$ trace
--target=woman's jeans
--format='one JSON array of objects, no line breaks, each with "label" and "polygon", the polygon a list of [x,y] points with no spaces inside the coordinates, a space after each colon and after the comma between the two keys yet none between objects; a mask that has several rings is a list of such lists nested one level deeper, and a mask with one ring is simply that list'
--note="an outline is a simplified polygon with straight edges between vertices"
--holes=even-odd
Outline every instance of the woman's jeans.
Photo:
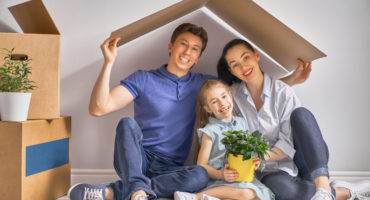
[{"label": "woman's jeans", "polygon": [[143,190],[149,195],[149,199],[162,198],[173,198],[174,191],[196,192],[207,186],[208,180],[208,173],[203,167],[197,166],[182,166],[160,158],[153,154],[144,150],[142,144],[143,135],[141,130],[136,121],[130,118],[122,118],[117,126],[116,133],[114,155],[114,166],[117,173],[121,180],[110,184],[113,191],[115,200],[125,200],[129,199],[133,193],[139,190]]},{"label": "woman's jeans", "polygon": [[[305,108],[301,107],[294,110],[291,115],[291,126],[296,152],[294,159],[294,161],[297,166],[299,173],[297,177],[293,177],[284,171],[274,172],[258,173],[258,176],[262,178],[261,182],[271,189],[277,200],[310,200],[316,191],[316,187],[314,181],[315,178],[322,175],[327,175],[329,178],[328,167],[328,163],[329,155],[328,148],[323,138],[320,130],[313,114]],[[332,187],[332,193],[335,197],[335,191]]]}]

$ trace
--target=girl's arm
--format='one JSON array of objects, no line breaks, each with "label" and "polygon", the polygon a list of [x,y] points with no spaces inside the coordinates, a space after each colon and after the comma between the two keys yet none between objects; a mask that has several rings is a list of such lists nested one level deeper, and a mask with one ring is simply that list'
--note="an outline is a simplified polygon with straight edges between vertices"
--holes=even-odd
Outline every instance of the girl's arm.
[{"label": "girl's arm", "polygon": [[193,162],[196,163],[197,163],[197,161],[200,149],[199,139],[196,133],[194,139],[195,140],[194,143],[194,153]]},{"label": "girl's arm", "polygon": [[197,164],[203,167],[207,170],[208,173],[210,178],[215,179],[223,179],[222,171],[221,170],[217,170],[213,168],[208,165],[208,161],[210,156],[211,151],[213,142],[212,143],[212,139],[206,134],[203,134],[202,136],[202,140],[199,153],[198,155]]},{"label": "girl's arm", "polygon": [[238,177],[238,173],[234,170],[229,170],[227,164],[223,170],[218,170],[208,165],[208,162],[210,155],[213,143],[211,138],[206,134],[203,134],[199,153],[198,157],[197,164],[203,167],[207,170],[208,173],[210,178],[215,179],[221,179],[225,180],[229,182],[234,182]]}]

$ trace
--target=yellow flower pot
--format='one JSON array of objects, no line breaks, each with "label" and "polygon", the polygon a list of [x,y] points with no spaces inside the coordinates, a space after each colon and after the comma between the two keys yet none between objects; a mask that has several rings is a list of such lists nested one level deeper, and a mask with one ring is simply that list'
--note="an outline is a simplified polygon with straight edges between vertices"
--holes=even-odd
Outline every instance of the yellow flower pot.
[{"label": "yellow flower pot", "polygon": [[242,161],[243,156],[242,155],[238,155],[238,157],[236,157],[232,154],[229,154],[228,159],[229,164],[229,168],[237,171],[239,175],[236,181],[245,182],[252,182],[254,177],[254,171],[255,166],[252,159]]}]

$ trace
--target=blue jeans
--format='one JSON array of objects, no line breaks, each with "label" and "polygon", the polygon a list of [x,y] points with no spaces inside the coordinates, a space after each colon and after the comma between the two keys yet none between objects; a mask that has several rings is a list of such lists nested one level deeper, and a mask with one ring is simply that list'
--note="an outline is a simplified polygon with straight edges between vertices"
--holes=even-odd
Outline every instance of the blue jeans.
[{"label": "blue jeans", "polygon": [[[316,187],[314,181],[315,178],[322,175],[327,175],[329,178],[328,165],[329,153],[328,148],[322,136],[321,132],[313,114],[305,108],[301,107],[296,109],[292,112],[290,120],[296,153],[294,159],[294,161],[299,171],[298,176],[294,177],[283,171],[261,173],[257,173],[257,176],[261,178],[261,182],[271,189],[277,200],[310,200],[316,191]],[[335,197],[335,191],[332,187],[332,193]]]},{"label": "blue jeans", "polygon": [[139,190],[143,190],[149,195],[149,199],[164,198],[173,198],[174,191],[196,192],[207,186],[208,180],[208,173],[203,167],[197,166],[183,166],[163,159],[145,150],[142,145],[143,134],[136,121],[130,118],[122,118],[117,126],[116,133],[114,153],[114,166],[120,180],[110,184],[113,191],[115,200],[125,200],[129,199],[133,193]]}]

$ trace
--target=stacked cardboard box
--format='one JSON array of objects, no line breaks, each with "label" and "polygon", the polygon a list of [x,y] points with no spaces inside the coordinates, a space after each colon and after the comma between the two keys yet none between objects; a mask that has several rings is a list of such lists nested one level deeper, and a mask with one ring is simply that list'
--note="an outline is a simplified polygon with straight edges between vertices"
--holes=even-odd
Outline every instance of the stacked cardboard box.
[{"label": "stacked cardboard box", "polygon": [[[60,68],[60,35],[50,16],[41,1],[37,0],[33,0],[22,4],[11,7],[9,9],[15,18],[25,34],[19,33],[0,33],[0,49],[5,48],[10,49],[15,48],[14,54],[25,54],[32,60],[30,64],[32,73],[30,78],[34,81],[37,88],[32,91],[31,101],[28,115],[28,119],[49,119],[58,118],[60,115],[60,80],[59,76]],[[1,58],[0,65],[4,64]]]},{"label": "stacked cardboard box", "polygon": [[[60,80],[59,75],[60,69],[60,35],[41,0],[34,0],[8,8],[22,29],[24,33],[0,33],[0,48],[15,49],[15,54],[26,54],[31,60],[32,73],[31,78],[38,87],[33,91],[27,121],[23,122],[8,122],[0,121],[0,193],[1,199],[24,200],[36,199],[41,200],[55,199],[66,194],[70,184],[70,166],[71,128],[71,117],[60,117]],[[1,59],[0,64],[3,64]]]},{"label": "stacked cardboard box", "polygon": [[60,117],[60,118],[49,120],[29,120],[25,122],[0,122],[0,178],[0,191],[1,199],[24,200],[49,200],[58,198],[66,194],[70,185],[70,173],[71,121],[71,117]]}]

